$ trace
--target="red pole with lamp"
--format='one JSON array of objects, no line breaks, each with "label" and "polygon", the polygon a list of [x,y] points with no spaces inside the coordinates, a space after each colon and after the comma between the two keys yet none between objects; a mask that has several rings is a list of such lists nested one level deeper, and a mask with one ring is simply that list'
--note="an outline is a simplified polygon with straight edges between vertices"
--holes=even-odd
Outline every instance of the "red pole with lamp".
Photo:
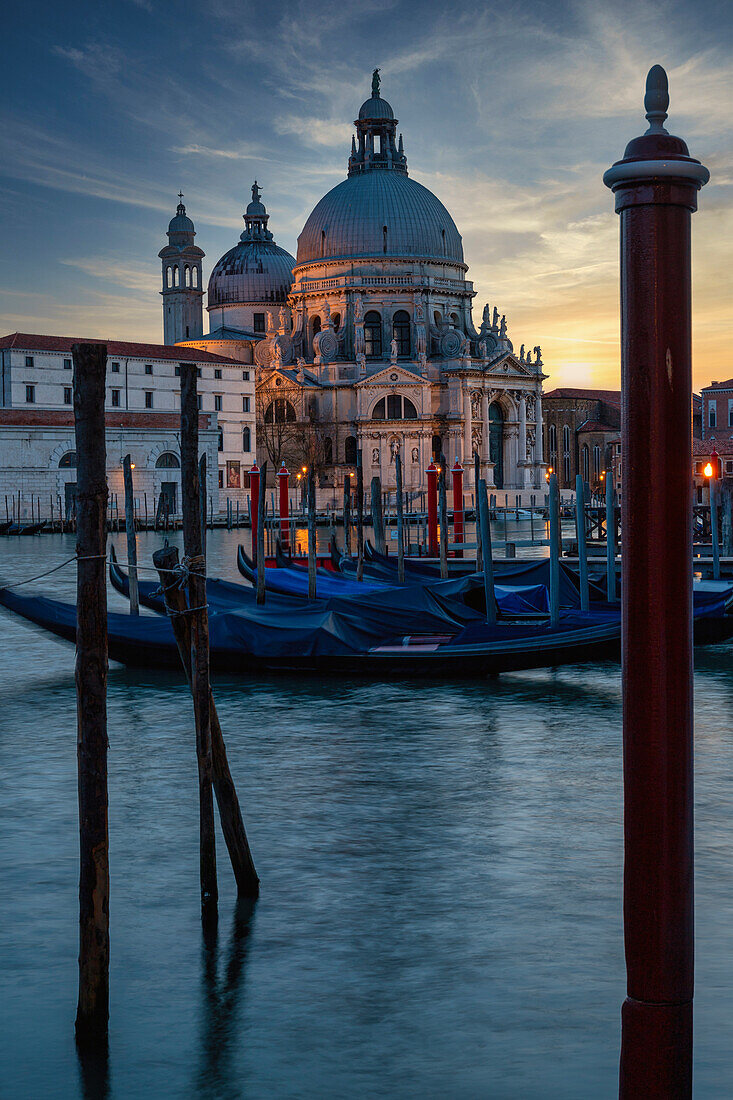
[{"label": "red pole with lamp", "polygon": [[280,526],[280,534],[282,549],[289,552],[289,473],[283,460],[280,470],[278,472],[279,498]]},{"label": "red pole with lamp", "polygon": [[[457,459],[451,471],[453,492],[453,510],[454,544],[464,543],[464,516],[463,483],[464,470],[460,463]],[[459,558],[463,558],[463,550],[456,547],[455,556]]]}]

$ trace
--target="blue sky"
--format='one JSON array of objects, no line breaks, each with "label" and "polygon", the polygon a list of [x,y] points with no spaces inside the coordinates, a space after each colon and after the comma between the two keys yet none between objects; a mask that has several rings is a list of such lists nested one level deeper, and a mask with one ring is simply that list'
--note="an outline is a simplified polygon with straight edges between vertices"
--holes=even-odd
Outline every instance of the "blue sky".
[{"label": "blue sky", "polygon": [[253,178],[261,183],[277,242],[295,253],[297,234],[318,198],[345,176],[352,121],[369,91],[372,68],[382,69],[382,90],[400,120],[410,172],[443,199],[462,233],[479,311],[486,300],[506,314],[514,343],[541,344],[551,384],[616,384],[618,377],[618,223],[601,173],[643,127],[643,85],[650,64],[661,62],[670,74],[670,130],[681,135],[713,173],[694,220],[695,377],[698,384],[733,375],[728,353],[733,322],[733,63],[733,4],[679,2],[446,4],[380,0],[171,3],[143,0],[57,5],[32,1],[7,10],[3,26],[5,51],[0,198],[3,250],[0,329],[160,341],[159,251],[181,187],[206,257],[204,274],[236,240]]}]

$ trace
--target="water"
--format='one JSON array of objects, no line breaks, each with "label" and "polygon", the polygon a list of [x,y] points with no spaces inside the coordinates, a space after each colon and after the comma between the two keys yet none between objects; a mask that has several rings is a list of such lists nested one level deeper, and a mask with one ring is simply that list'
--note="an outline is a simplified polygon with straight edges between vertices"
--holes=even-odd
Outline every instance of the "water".
[{"label": "water", "polygon": [[[0,610],[5,660],[0,699],[4,719],[0,739],[0,963],[4,980],[0,1006],[0,1097],[173,1098],[430,1097],[588,1100],[615,1096],[624,977],[621,917],[620,669],[612,664],[510,675],[485,683],[370,684],[288,678],[215,682],[217,702],[263,891],[253,913],[237,912],[223,842],[218,843],[221,898],[219,942],[202,945],[198,905],[197,792],[191,704],[179,676],[111,668],[109,680],[111,899],[111,1019],[108,1087],[82,1080],[73,1041],[77,969],[77,825],[73,650]],[[697,653],[697,895],[696,1098],[728,1096],[733,1063],[728,1034],[733,1001],[733,761],[731,652],[728,646]],[[71,536],[0,540],[0,575],[19,579],[74,553]],[[211,571],[236,580],[234,553],[238,532],[209,533]],[[74,593],[72,568],[44,580],[43,590],[67,597]],[[141,561],[147,561],[160,536],[140,536]],[[110,607],[126,606],[111,592]]]}]

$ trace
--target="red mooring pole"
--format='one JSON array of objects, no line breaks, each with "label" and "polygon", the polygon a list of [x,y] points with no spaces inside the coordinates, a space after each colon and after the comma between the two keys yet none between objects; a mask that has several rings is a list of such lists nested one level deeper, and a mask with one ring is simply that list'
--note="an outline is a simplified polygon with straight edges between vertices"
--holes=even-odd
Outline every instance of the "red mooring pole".
[{"label": "red mooring pole", "polygon": [[689,156],[686,144],[663,129],[669,101],[666,72],[654,65],[647,78],[645,106],[650,129],[628,144],[623,158],[604,174],[604,183],[614,191],[621,232],[622,449],[623,460],[622,659],[624,774],[624,922],[628,996],[623,1006],[619,1096],[625,1100],[681,1100],[692,1096],[693,902],[693,765],[691,374],[691,214],[697,207],[697,191],[710,178],[707,169]]},{"label": "red mooring pole", "polygon": [[438,508],[437,491],[438,469],[433,461],[426,470],[427,478],[427,501],[428,523],[428,556],[435,559],[438,555]]},{"label": "red mooring pole", "polygon": [[289,551],[289,500],[288,496],[289,486],[289,473],[283,460],[280,470],[278,472],[279,496],[280,528],[280,537],[283,550]]},{"label": "red mooring pole", "polygon": [[250,471],[250,510],[251,524],[252,546],[252,558],[256,565],[257,562],[257,542],[259,499],[260,470],[255,461]]},{"label": "red mooring pole", "polygon": [[[463,489],[463,468],[457,459],[451,471],[452,476],[454,544],[464,543],[464,512]],[[463,558],[463,550],[456,548],[454,552],[457,558]]]}]

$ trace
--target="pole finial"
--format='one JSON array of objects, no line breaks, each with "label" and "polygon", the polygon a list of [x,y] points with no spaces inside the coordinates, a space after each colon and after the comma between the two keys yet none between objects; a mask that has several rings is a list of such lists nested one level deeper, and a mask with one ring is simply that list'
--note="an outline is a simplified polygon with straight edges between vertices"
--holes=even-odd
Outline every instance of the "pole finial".
[{"label": "pole finial", "polygon": [[662,66],[657,64],[650,69],[646,81],[646,91],[644,102],[646,117],[650,124],[648,133],[667,133],[663,123],[667,118],[667,111],[669,104],[668,81],[666,72]]}]

